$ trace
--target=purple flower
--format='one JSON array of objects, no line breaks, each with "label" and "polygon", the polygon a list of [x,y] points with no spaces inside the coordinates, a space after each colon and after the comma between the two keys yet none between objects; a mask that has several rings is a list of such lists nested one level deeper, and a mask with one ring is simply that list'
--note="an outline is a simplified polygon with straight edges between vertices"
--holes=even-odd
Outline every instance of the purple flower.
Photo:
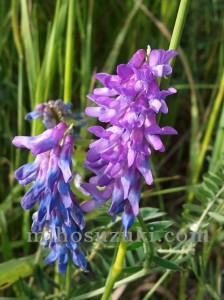
[{"label": "purple flower", "polygon": [[[45,232],[45,236],[51,234],[51,239],[48,238],[41,241],[43,246],[48,246],[51,251],[45,261],[51,263],[58,259],[58,268],[61,273],[65,272],[69,257],[71,258],[76,265],[86,271],[87,261],[80,247],[80,239],[73,239],[74,233],[81,236],[85,225],[83,213],[70,187],[70,183],[72,179],[72,165],[73,137],[68,126],[62,121],[54,127],[47,129],[42,134],[33,137],[23,136],[18,136],[14,138],[12,142],[15,146],[30,149],[36,157],[33,162],[26,164],[15,171],[15,177],[23,186],[33,182],[33,184],[21,200],[21,205],[24,210],[31,209],[37,202],[39,205],[38,210],[33,217],[33,223],[31,229],[32,232]],[[61,241],[59,230],[66,236],[66,240]]]},{"label": "purple flower", "polygon": [[[92,195],[93,199],[80,205],[84,211],[89,211],[102,205],[111,198],[112,202],[109,213],[113,214],[113,220],[119,212],[123,212],[122,219],[123,226],[127,236],[127,231],[134,221],[134,217],[138,215],[142,178],[149,185],[153,184],[153,180],[149,160],[152,150],[163,152],[165,148],[161,140],[160,136],[170,134],[178,134],[173,128],[166,126],[162,128],[157,125],[156,120],[156,115],[158,112],[167,113],[168,109],[165,100],[166,97],[177,92],[173,87],[166,90],[160,90],[156,77],[168,76],[173,71],[168,61],[178,53],[175,51],[153,50],[147,58],[145,50],[138,50],[127,64],[122,64],[118,66],[116,75],[111,75],[104,73],[100,73],[95,76],[104,86],[103,88],[97,88],[87,97],[98,105],[97,107],[86,107],[86,114],[93,117],[97,117],[102,122],[108,123],[112,126],[106,129],[99,126],[93,126],[88,129],[100,139],[90,143],[90,149],[87,154],[85,165],[87,168],[94,172],[96,176],[90,178],[89,184],[83,184],[83,188]],[[97,189],[97,185],[105,189],[101,192]]]},{"label": "purple flower", "polygon": [[171,74],[172,73],[172,69],[170,65],[169,66],[169,61],[175,56],[179,53],[178,52],[173,50],[166,51],[161,49],[159,50],[152,50],[149,57],[149,64],[151,71],[154,76],[163,77]]},{"label": "purple flower", "polygon": [[62,122],[55,127],[45,131],[41,134],[37,136],[33,137],[27,136],[16,136],[12,141],[12,142],[14,146],[24,148],[31,149],[33,155],[36,155],[40,153],[45,152],[52,149],[57,146],[57,145],[62,138],[64,133],[67,128],[67,127],[66,123]]}]

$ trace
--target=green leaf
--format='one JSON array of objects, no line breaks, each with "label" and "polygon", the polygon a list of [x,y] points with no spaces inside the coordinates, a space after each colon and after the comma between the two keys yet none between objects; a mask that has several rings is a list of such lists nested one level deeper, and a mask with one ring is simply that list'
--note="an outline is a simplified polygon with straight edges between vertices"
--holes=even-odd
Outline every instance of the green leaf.
[{"label": "green leaf", "polygon": [[92,273],[98,278],[104,278],[104,275],[101,268],[99,268],[97,264],[94,264],[96,263],[90,260],[89,263],[89,264],[91,268],[91,273]]},{"label": "green leaf", "polygon": [[136,265],[135,259],[133,253],[131,251],[127,251],[126,255],[127,265],[134,266]]},{"label": "green leaf", "polygon": [[181,268],[176,264],[165,259],[161,258],[157,256],[154,256],[153,259],[154,262],[158,265],[167,269],[169,269],[177,271],[181,271]]},{"label": "green leaf", "polygon": [[202,185],[203,190],[203,194],[205,194],[209,199],[213,198],[216,193],[217,192],[215,192],[211,189],[204,183]]},{"label": "green leaf", "polygon": [[143,207],[141,208],[140,209],[140,213],[143,219],[145,218],[143,217],[147,217],[146,216],[154,214],[156,212],[158,212],[158,208],[150,207]]},{"label": "green leaf", "polygon": [[163,237],[164,237],[167,232],[168,231],[156,231],[149,234],[153,234],[152,235],[151,239],[152,237],[154,241],[156,241],[160,242]]},{"label": "green leaf", "polygon": [[[158,218],[165,215],[167,213],[161,212],[159,212],[157,208],[146,207],[144,208],[140,208],[140,213],[144,221],[146,221]],[[138,221],[136,220],[132,226],[132,230],[137,229],[135,228],[140,227],[140,225]]]},{"label": "green leaf", "polygon": [[36,265],[35,270],[35,274],[38,282],[41,288],[41,290],[43,290],[46,294],[50,293],[49,282],[49,280],[46,275],[46,271],[45,273],[42,268],[38,265]]},{"label": "green leaf", "polygon": [[142,262],[144,259],[145,261],[145,253],[143,247],[140,247],[136,249],[136,256],[135,256],[138,260]]},{"label": "green leaf", "polygon": [[217,213],[209,212],[208,215],[219,223],[224,224],[224,216]]},{"label": "green leaf", "polygon": [[24,280],[20,278],[19,281],[21,290],[23,294],[22,297],[22,299],[26,300],[33,299],[38,299],[39,297],[38,292],[37,294],[37,290],[35,290],[30,287],[29,286]]},{"label": "green leaf", "polygon": [[142,246],[143,245],[143,241],[141,242],[134,242],[129,244],[127,248],[127,251],[133,250],[138,248]]},{"label": "green leaf", "polygon": [[187,220],[188,223],[193,223],[197,222],[198,218],[194,215],[189,214],[189,212],[187,211],[182,213],[183,217]]},{"label": "green leaf", "polygon": [[161,231],[169,227],[174,223],[170,221],[168,221],[164,220],[166,221],[161,221],[153,222],[146,224],[147,227],[150,232],[153,231]]},{"label": "green leaf", "polygon": [[216,183],[212,178],[212,177],[208,175],[204,175],[203,178],[203,180],[206,186],[210,189],[215,193],[216,193],[219,188],[219,187]]},{"label": "green leaf", "polygon": [[11,260],[4,263],[0,264],[0,289],[4,289],[8,287],[15,282],[19,280],[19,278],[24,278],[31,275],[33,273],[34,261],[34,255],[26,257]]},{"label": "green leaf", "polygon": [[223,181],[220,177],[215,174],[211,172],[208,173],[212,181],[216,183],[218,186],[222,187],[223,185]]},{"label": "green leaf", "polygon": [[224,174],[222,170],[220,170],[217,172],[217,176],[223,181],[224,181]]},{"label": "green leaf", "polygon": [[203,189],[202,188],[198,188],[200,189],[196,190],[195,195],[197,199],[206,204],[207,204],[208,200],[209,199],[211,198],[210,195],[208,197],[207,194],[205,194]]},{"label": "green leaf", "polygon": [[127,267],[122,270],[122,273],[127,274],[133,274],[143,269],[143,266],[137,266],[133,267]]},{"label": "green leaf", "polygon": [[206,283],[206,288],[209,293],[213,298],[213,299],[218,300],[222,299],[220,297],[220,295],[218,295],[218,294],[211,285],[207,284]]},{"label": "green leaf", "polygon": [[101,261],[100,265],[103,267],[104,267],[105,273],[105,274],[109,274],[108,273],[110,269],[110,265],[105,259],[103,256],[104,255],[102,255],[98,252],[97,251],[97,256]]},{"label": "green leaf", "polygon": [[194,212],[197,212],[202,213],[203,211],[203,207],[198,205],[187,203],[188,204],[184,204],[183,207],[187,210]]}]

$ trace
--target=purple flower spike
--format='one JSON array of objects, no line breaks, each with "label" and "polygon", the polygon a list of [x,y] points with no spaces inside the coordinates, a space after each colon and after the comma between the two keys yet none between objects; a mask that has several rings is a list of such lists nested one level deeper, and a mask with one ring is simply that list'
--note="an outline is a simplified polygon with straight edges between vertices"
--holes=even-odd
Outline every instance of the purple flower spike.
[{"label": "purple flower spike", "polygon": [[[86,159],[85,166],[96,174],[90,179],[89,184],[83,184],[82,187],[92,196],[91,200],[81,204],[83,211],[89,211],[98,208],[111,198],[112,203],[108,212],[113,215],[113,221],[119,213],[123,212],[122,218],[122,222],[127,238],[127,231],[133,223],[135,218],[139,213],[140,194],[143,178],[148,185],[153,184],[153,178],[150,166],[149,158],[153,150],[164,152],[165,148],[160,137],[162,135],[172,134],[177,134],[176,130],[168,126],[162,128],[157,125],[156,120],[156,115],[158,112],[167,113],[168,109],[165,100],[167,96],[176,93],[176,89],[171,88],[161,91],[156,77],[162,77],[171,74],[172,69],[168,62],[178,53],[176,51],[154,50],[147,56],[145,50],[139,49],[127,64],[120,64],[117,68],[117,75],[111,75],[104,73],[94,75],[105,87],[94,89],[93,94],[89,94],[87,97],[99,106],[95,107],[86,107],[86,114],[93,117],[97,117],[101,122],[109,123],[106,130],[99,126],[93,126],[88,129],[99,138],[90,144]],[[104,187],[103,191],[98,191],[97,186]]]},{"label": "purple flower spike", "polygon": [[[71,190],[70,183],[72,180],[72,163],[73,145],[74,139],[70,129],[65,122],[59,122],[52,126],[58,117],[52,117],[51,112],[53,115],[57,112],[58,116],[62,114],[64,119],[70,116],[70,104],[64,104],[61,100],[57,100],[43,104],[37,106],[35,111],[26,116],[27,120],[43,116],[47,129],[42,134],[33,137],[23,136],[18,136],[14,138],[12,142],[15,146],[30,149],[33,155],[36,155],[34,162],[26,164],[15,171],[15,178],[23,185],[27,185],[33,181],[33,184],[21,200],[21,205],[24,210],[31,209],[35,204],[39,204],[38,210],[33,216],[32,232],[37,232],[42,231],[44,234],[40,242],[43,247],[49,247],[50,252],[45,261],[50,264],[58,259],[58,268],[59,272],[64,273],[67,267],[68,259],[71,258],[76,266],[83,269],[86,272],[87,261],[80,247],[79,239],[85,226],[83,212],[76,200],[75,196]],[[73,238],[73,233],[76,233],[76,239]],[[60,239],[63,235],[63,240]]]}]

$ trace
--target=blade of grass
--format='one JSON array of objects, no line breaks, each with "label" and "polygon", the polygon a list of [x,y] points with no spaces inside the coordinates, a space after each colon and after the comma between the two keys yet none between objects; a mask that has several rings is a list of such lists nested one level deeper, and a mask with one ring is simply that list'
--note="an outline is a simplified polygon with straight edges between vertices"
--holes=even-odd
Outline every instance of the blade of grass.
[{"label": "blade of grass", "polygon": [[[82,42],[81,66],[81,76],[82,80],[80,89],[81,109],[83,111],[85,107],[86,101],[86,95],[88,92],[90,86],[91,74],[91,50],[92,30],[93,12],[94,4],[94,0],[89,0],[88,3],[88,10],[86,22],[86,30],[83,34],[83,22],[79,21],[80,25],[80,31]],[[81,15],[79,11],[79,19]]]},{"label": "blade of grass", "polygon": [[[56,4],[53,24],[47,42],[46,49],[44,54],[43,63],[40,72],[38,73],[38,77],[37,86],[35,92],[35,103],[36,105],[41,102],[48,101],[50,91],[56,70],[55,69],[56,64],[57,60],[57,55],[58,47],[60,40],[63,36],[63,32],[64,30],[67,13],[68,2],[65,0],[57,0]],[[32,135],[37,134],[40,130],[41,123],[37,121],[33,120],[32,125]]]},{"label": "blade of grass", "polygon": [[192,181],[193,184],[197,184],[199,176],[202,168],[205,157],[206,152],[210,141],[217,117],[221,107],[224,95],[224,70],[222,76],[220,83],[220,87],[218,93],[214,102],[214,105],[209,118],[205,134],[202,143],[200,151],[200,155],[198,158],[197,162],[193,176]]},{"label": "blade of grass", "polygon": [[215,142],[212,153],[212,157],[210,163],[209,169],[212,170],[216,167],[217,162],[220,160],[224,153],[224,104],[223,104],[221,116],[220,116],[218,129],[216,137]]},{"label": "blade of grass", "polygon": [[[19,26],[17,10],[18,8],[18,1],[14,0],[13,0],[11,4],[12,18],[12,25],[13,37],[15,45],[17,50],[18,56],[18,81],[17,112],[17,129],[18,135],[22,135],[23,129],[23,54],[21,40],[19,32]],[[16,160],[15,165],[16,169],[19,166],[21,149],[17,149],[19,150],[16,153]]]},{"label": "blade of grass", "polygon": [[38,68],[37,60],[36,60],[34,47],[31,30],[32,26],[29,16],[28,11],[28,2],[25,0],[21,0],[21,26],[22,38],[25,52],[26,56],[26,61],[27,75],[29,87],[30,95],[30,101],[32,106],[34,106],[35,100],[35,92],[37,80]]},{"label": "blade of grass", "polygon": [[66,39],[66,44],[65,65],[64,86],[64,95],[63,99],[65,103],[71,102],[72,92],[72,77],[73,71],[74,43],[74,39],[75,11],[75,5],[76,1],[71,1],[69,2],[68,15],[67,32]]}]

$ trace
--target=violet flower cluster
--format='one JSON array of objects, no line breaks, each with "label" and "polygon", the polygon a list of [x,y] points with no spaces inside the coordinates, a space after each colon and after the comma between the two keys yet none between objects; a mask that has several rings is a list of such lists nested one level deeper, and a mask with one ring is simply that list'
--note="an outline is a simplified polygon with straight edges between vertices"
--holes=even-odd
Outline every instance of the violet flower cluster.
[{"label": "violet flower cluster", "polygon": [[28,114],[26,118],[30,119],[44,116],[44,123],[48,129],[41,134],[33,137],[25,136],[16,136],[12,142],[15,146],[30,149],[32,154],[36,156],[34,161],[24,165],[15,171],[15,177],[21,185],[33,184],[22,199],[21,204],[24,210],[31,209],[37,202],[39,205],[38,210],[33,216],[32,232],[44,232],[44,237],[41,241],[42,246],[49,247],[51,251],[45,260],[48,264],[58,260],[58,268],[61,273],[65,272],[69,257],[71,257],[75,265],[86,271],[87,262],[78,242],[79,236],[85,226],[83,214],[74,194],[71,190],[70,183],[72,180],[72,166],[73,136],[71,132],[71,128],[63,121],[57,122],[63,119],[69,118],[70,112],[70,104],[65,104],[60,100],[38,105],[35,111]]},{"label": "violet flower cluster", "polygon": [[118,65],[117,70],[117,75],[111,75],[104,73],[99,73],[94,76],[102,83],[104,87],[94,89],[93,94],[88,95],[88,98],[98,105],[98,107],[86,107],[86,115],[93,117],[97,117],[100,121],[111,125],[106,129],[100,126],[93,126],[89,128],[89,131],[99,138],[90,144],[85,164],[86,167],[95,173],[88,183],[82,185],[85,190],[91,194],[92,200],[83,203],[81,207],[85,212],[98,208],[111,198],[112,203],[108,212],[113,215],[113,221],[119,213],[123,212],[122,217],[122,223],[127,237],[127,231],[133,223],[135,218],[139,213],[140,192],[143,178],[148,185],[154,183],[149,160],[152,148],[157,151],[163,152],[165,148],[161,140],[160,135],[177,134],[176,130],[168,126],[160,128],[156,122],[156,117],[159,112],[166,114],[168,110],[165,100],[166,97],[177,92],[173,87],[166,90],[160,90],[157,78],[163,77],[172,74],[172,69],[169,63],[172,58],[177,55],[177,51],[152,50],[148,56],[143,49],[137,51],[127,64]]}]

